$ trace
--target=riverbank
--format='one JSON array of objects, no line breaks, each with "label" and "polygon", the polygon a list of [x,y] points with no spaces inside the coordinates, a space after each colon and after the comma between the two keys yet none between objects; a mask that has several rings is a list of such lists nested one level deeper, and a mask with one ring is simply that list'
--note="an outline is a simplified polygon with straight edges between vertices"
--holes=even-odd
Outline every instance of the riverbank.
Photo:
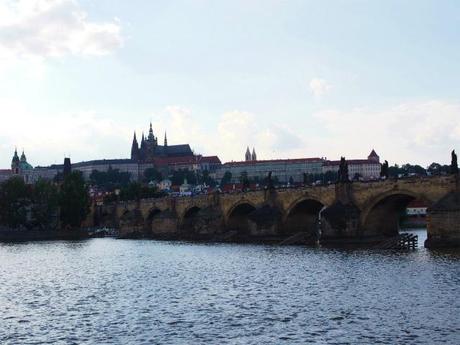
[{"label": "riverbank", "polygon": [[90,238],[88,232],[83,230],[61,231],[48,231],[30,230],[32,231],[24,230],[0,230],[0,242],[20,242],[37,241],[60,240],[78,240]]}]

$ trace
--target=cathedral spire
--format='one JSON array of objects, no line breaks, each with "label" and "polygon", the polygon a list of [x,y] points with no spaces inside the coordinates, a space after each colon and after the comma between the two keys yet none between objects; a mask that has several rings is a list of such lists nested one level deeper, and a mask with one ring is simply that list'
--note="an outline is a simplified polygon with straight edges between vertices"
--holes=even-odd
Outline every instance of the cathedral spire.
[{"label": "cathedral spire", "polygon": [[25,162],[27,161],[24,150],[23,148],[22,153],[20,159],[21,162]]},{"label": "cathedral spire", "polygon": [[252,159],[251,153],[249,149],[249,148],[248,146],[245,154],[245,161],[251,161]]},{"label": "cathedral spire", "polygon": [[165,147],[168,146],[167,141],[167,134],[165,130],[164,141],[164,145]]},{"label": "cathedral spire", "polygon": [[139,158],[139,145],[137,141],[136,134],[136,132],[134,132],[134,134],[131,151],[131,159],[134,160],[138,160]]},{"label": "cathedral spire", "polygon": [[254,146],[252,152],[252,158],[251,156],[252,160],[253,161],[257,161],[257,157]]}]

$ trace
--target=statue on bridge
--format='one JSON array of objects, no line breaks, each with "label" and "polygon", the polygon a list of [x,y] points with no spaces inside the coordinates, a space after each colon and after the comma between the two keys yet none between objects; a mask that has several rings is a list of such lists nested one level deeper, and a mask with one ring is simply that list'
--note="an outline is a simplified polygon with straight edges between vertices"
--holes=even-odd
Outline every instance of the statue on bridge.
[{"label": "statue on bridge", "polygon": [[269,171],[267,178],[267,187],[269,190],[274,189],[274,186],[272,176],[272,171]]},{"label": "statue on bridge", "polygon": [[387,160],[385,160],[381,167],[380,177],[387,179],[389,176],[389,164]]},{"label": "statue on bridge", "polygon": [[345,157],[341,157],[338,174],[338,182],[341,183],[346,183],[350,182],[349,177],[348,163],[346,162]]},{"label": "statue on bridge", "polygon": [[451,165],[450,169],[452,174],[456,175],[459,174],[459,170],[458,165],[457,156],[454,149],[453,151],[452,149],[451,156]]}]

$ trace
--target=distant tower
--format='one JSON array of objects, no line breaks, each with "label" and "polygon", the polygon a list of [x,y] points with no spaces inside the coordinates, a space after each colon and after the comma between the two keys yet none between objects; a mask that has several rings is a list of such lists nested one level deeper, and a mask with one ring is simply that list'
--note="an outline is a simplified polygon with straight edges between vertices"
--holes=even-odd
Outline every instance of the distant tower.
[{"label": "distant tower", "polygon": [[378,163],[380,162],[380,158],[377,154],[374,149],[373,149],[370,154],[369,153],[368,160],[370,160]]},{"label": "distant tower", "polygon": [[139,154],[139,158],[142,162],[145,158],[146,154],[146,142],[144,134],[144,132],[142,132],[142,136],[140,146]]},{"label": "distant tower", "polygon": [[19,174],[20,159],[17,153],[17,148],[15,148],[14,155],[12,159],[11,167],[13,174]]},{"label": "distant tower", "polygon": [[255,148],[253,148],[252,155],[252,159],[253,161],[257,161],[257,156],[255,150]]},{"label": "distant tower", "polygon": [[245,154],[245,161],[251,161],[252,159],[251,153],[249,149],[249,148],[248,146]]},{"label": "distant tower", "polygon": [[70,158],[64,158],[64,159],[63,176],[65,177],[71,174],[71,162]]},{"label": "distant tower", "polygon": [[131,160],[138,161],[140,158],[140,154],[139,147],[136,136],[136,132],[134,132],[134,134],[131,151]]},{"label": "distant tower", "polygon": [[152,124],[150,121],[150,125],[148,139],[150,141],[154,141],[155,138],[153,132]]},{"label": "distant tower", "polygon": [[167,147],[168,146],[167,141],[167,135],[165,130],[164,142],[164,146]]},{"label": "distant tower", "polygon": [[27,162],[27,160],[23,149],[20,159],[20,162]]}]

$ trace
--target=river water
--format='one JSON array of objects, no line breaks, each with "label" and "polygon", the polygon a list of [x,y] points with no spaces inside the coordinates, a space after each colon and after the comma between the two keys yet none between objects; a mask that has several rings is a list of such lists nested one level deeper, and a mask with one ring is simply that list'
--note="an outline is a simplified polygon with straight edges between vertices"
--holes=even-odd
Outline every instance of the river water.
[{"label": "river water", "polygon": [[268,246],[262,245],[201,244],[139,240],[95,239],[75,242],[43,242],[0,245],[0,344],[289,344],[460,344],[460,252],[431,252],[422,248],[415,251],[404,252]]}]

